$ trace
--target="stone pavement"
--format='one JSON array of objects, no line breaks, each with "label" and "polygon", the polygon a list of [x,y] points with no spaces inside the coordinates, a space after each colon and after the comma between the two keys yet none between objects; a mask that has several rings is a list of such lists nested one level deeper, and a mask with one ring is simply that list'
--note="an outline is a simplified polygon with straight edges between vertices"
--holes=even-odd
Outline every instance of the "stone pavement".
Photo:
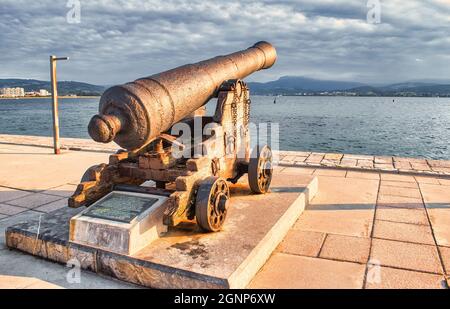
[{"label": "stone pavement", "polygon": [[0,288],[53,288],[57,287],[74,288],[129,288],[135,286],[83,271],[80,284],[69,284],[66,278],[69,268],[18,252],[7,249],[5,245],[5,229],[12,224],[32,218],[63,207],[67,207],[67,197],[72,194],[81,175],[86,168],[96,163],[107,160],[108,155],[104,153],[65,151],[59,156],[53,155],[51,149],[36,147],[0,144]]},{"label": "stone pavement", "polygon": [[[114,152],[121,147],[113,142],[108,144],[97,143],[92,140],[88,139],[66,138],[61,138],[61,149],[66,150],[78,150],[100,152]],[[17,145],[28,146],[37,146],[45,148],[53,148],[53,139],[50,137],[40,136],[14,135],[0,134],[0,143],[3,144]]]},{"label": "stone pavement", "polygon": [[[250,285],[253,288],[446,288],[450,269],[450,179],[428,174],[415,175],[352,169],[296,166],[294,160],[292,166],[279,166],[276,172],[298,175],[302,174],[317,175],[319,179],[319,193]],[[54,156],[50,148],[25,146],[3,141],[0,135],[0,287],[13,287],[125,288],[134,286],[82,271],[81,284],[69,284],[66,279],[69,268],[8,249],[4,245],[4,229],[11,224],[66,206],[67,198],[72,192],[85,169],[94,164],[107,161],[108,154],[103,152],[65,150],[61,156]],[[287,164],[286,154],[282,153],[281,163]]]},{"label": "stone pavement", "polygon": [[434,177],[427,177],[381,173],[287,167],[282,169],[281,173],[293,173],[319,175],[319,193],[251,284],[253,288],[448,288],[447,282],[450,271],[450,181]]},{"label": "stone pavement", "polygon": [[[450,161],[413,158],[408,158],[388,156],[379,156],[352,154],[328,153],[321,153],[297,151],[279,151],[279,164],[285,166],[303,166],[319,168],[331,168],[353,170],[367,170],[383,172],[412,174],[415,175],[431,175],[450,176]],[[62,149],[71,150],[78,150],[100,152],[114,152],[120,147],[114,143],[100,144],[88,139],[62,138],[61,141]],[[48,137],[15,135],[10,135],[0,134],[0,143],[4,144],[36,146],[47,148],[53,148],[53,143],[52,138]]]},{"label": "stone pavement", "polygon": [[325,153],[303,152],[295,151],[280,151],[279,161],[280,165],[291,166],[319,167],[353,170],[359,170],[374,171],[415,175],[431,175],[450,176],[450,161],[413,158],[408,158],[388,156],[357,155],[353,154]]}]

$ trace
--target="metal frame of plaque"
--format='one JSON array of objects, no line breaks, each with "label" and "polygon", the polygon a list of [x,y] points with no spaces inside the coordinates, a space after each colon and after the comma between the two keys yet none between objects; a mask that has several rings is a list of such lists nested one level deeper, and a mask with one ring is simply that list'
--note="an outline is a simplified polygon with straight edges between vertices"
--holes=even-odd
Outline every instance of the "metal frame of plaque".
[{"label": "metal frame of plaque", "polygon": [[127,192],[122,192],[112,192],[91,206],[83,215],[85,216],[102,219],[126,223],[130,223],[145,211],[154,205],[159,199],[153,197],[141,196]]},{"label": "metal frame of plaque", "polygon": [[167,227],[161,223],[167,197],[151,194],[120,191],[113,191],[102,198],[70,220],[70,241],[76,243],[103,249],[122,254],[130,255],[138,251],[149,244],[160,236],[160,234],[167,231]]}]

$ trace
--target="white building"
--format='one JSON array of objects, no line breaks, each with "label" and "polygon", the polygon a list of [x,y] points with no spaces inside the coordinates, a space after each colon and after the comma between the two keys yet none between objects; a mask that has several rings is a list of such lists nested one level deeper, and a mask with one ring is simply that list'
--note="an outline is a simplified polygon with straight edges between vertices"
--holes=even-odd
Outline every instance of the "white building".
[{"label": "white building", "polygon": [[4,88],[0,89],[0,94],[6,97],[23,97],[25,96],[25,92],[24,88],[17,87],[15,88]]},{"label": "white building", "polygon": [[40,89],[39,91],[39,95],[42,96],[50,96],[51,94],[51,93],[44,89]]}]

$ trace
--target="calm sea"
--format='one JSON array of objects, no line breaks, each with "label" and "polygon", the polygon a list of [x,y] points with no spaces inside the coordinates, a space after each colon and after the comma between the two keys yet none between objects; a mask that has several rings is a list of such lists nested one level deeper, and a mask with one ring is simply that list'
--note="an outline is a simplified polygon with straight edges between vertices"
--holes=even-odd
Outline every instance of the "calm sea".
[{"label": "calm sea", "polygon": [[[421,157],[440,159],[450,159],[450,98],[394,98],[350,97],[277,97],[277,104],[273,104],[274,97],[252,96],[252,103],[251,117],[253,122],[278,122],[280,130],[280,148],[284,150],[304,150],[319,152],[338,152],[364,154]],[[0,134],[10,134],[52,136],[51,118],[51,104],[49,99],[0,100]],[[96,113],[99,99],[61,99],[60,104],[60,125],[62,137],[88,138],[87,127],[90,117]],[[210,105],[207,110],[212,111],[214,106]]]}]

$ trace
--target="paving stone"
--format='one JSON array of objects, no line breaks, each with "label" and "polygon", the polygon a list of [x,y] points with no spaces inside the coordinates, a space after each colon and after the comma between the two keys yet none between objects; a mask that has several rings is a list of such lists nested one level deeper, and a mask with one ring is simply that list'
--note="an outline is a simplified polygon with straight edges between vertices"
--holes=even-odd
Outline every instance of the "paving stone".
[{"label": "paving stone", "polygon": [[294,228],[325,233],[337,234],[362,237],[368,237],[371,232],[378,186],[378,180],[373,180],[350,178],[328,177],[321,177],[319,180],[319,192],[294,226]]},{"label": "paving stone", "polygon": [[390,240],[374,239],[372,241],[372,247],[370,259],[372,261],[378,260],[382,266],[389,266],[398,268],[442,274],[442,269],[436,247],[428,245],[408,243]]},{"label": "paving stone", "polygon": [[440,172],[448,174],[449,172],[450,174],[450,168],[448,167],[432,167],[432,171]]},{"label": "paving stone", "polygon": [[442,259],[446,272],[446,273],[450,275],[450,247],[439,247],[439,249]]},{"label": "paving stone", "polygon": [[420,209],[411,209],[394,207],[382,206],[377,206],[376,213],[376,219],[379,220],[407,223],[414,224],[428,225],[429,224],[427,215],[424,208]]},{"label": "paving stone", "polygon": [[[419,188],[406,188],[402,187],[386,186],[382,184],[380,188],[379,194],[396,196],[409,197],[420,199],[422,198]],[[415,183],[411,183],[409,184],[413,184]]]},{"label": "paving stone", "polygon": [[341,177],[345,177],[345,176],[347,172],[346,170],[328,169],[316,169],[316,172],[315,170],[314,175],[319,176],[328,176]]},{"label": "paving stone", "polygon": [[57,187],[47,190],[39,193],[59,196],[64,197],[70,197],[75,191],[77,187],[77,185],[68,184]]},{"label": "paving stone", "polygon": [[340,260],[352,262],[362,263],[366,263],[368,259],[370,248],[370,238],[353,237],[349,236],[339,235],[334,235],[328,234],[326,238],[319,257],[326,258],[336,260]]},{"label": "paving stone", "polygon": [[426,164],[411,162],[411,165],[412,169],[422,171],[429,171],[432,169]]},{"label": "paving stone", "polygon": [[434,245],[434,240],[431,231],[430,227],[426,225],[418,225],[414,224],[384,221],[375,220],[375,224],[374,228],[373,237],[385,239],[395,240],[402,241],[425,244]]},{"label": "paving stone", "polygon": [[393,159],[394,162],[409,162],[410,160],[410,158],[402,157],[400,157],[394,156]]},{"label": "paving stone", "polygon": [[357,165],[358,167],[367,168],[373,168],[374,164],[373,166],[373,161],[367,160],[359,160],[357,161]]},{"label": "paving stone", "polygon": [[11,215],[15,215],[17,214],[29,210],[26,208],[20,207],[3,204],[0,204],[0,214],[11,216]]},{"label": "paving stone", "polygon": [[339,166],[344,167],[356,167],[357,165],[357,160],[355,159],[347,159],[344,157],[341,161],[339,165]]},{"label": "paving stone", "polygon": [[421,158],[409,158],[409,162],[411,162],[411,164],[423,164],[428,166],[428,164],[427,159]]},{"label": "paving stone", "polygon": [[440,184],[446,186],[450,186],[450,179],[436,179],[434,180],[438,180],[438,184]]},{"label": "paving stone", "polygon": [[61,289],[62,287],[42,280],[30,277],[15,276],[5,275],[0,275],[0,288],[3,289]]},{"label": "paving stone", "polygon": [[344,154],[344,159],[349,159],[364,160],[368,160],[372,161],[374,160],[374,156],[367,155],[349,154]]},{"label": "paving stone", "polygon": [[28,195],[22,198],[17,199],[10,201],[6,202],[9,204],[26,208],[32,209],[51,202],[61,199],[61,197],[57,196],[38,193],[33,193],[35,194]]},{"label": "paving stone", "polygon": [[440,180],[436,177],[431,177],[415,176],[415,178],[417,182],[418,183],[435,184],[440,184]]},{"label": "paving stone", "polygon": [[375,169],[378,169],[388,171],[394,171],[395,169],[395,167],[391,164],[387,164],[375,163],[374,166]]},{"label": "paving stone", "polygon": [[[286,167],[275,165],[273,165],[273,171],[274,173],[278,173],[282,171],[282,170],[286,168]],[[153,181],[150,180],[145,183],[150,183],[151,181],[152,185],[152,186],[156,186],[156,183]]]},{"label": "paving stone", "polygon": [[288,155],[290,156],[286,156],[281,159],[282,162],[291,163],[293,163],[295,161],[296,157],[293,155]]},{"label": "paving stone", "polygon": [[346,175],[347,178],[355,178],[368,179],[372,179],[376,180],[380,179],[380,175],[379,173],[369,172],[368,172],[348,171]]},{"label": "paving stone", "polygon": [[11,200],[16,199],[32,194],[34,192],[31,192],[19,190],[3,187],[0,186],[0,202],[3,202]]},{"label": "paving stone", "polygon": [[315,169],[311,168],[297,167],[288,167],[284,169],[283,169],[281,173],[283,174],[296,175],[311,175],[314,173]]},{"label": "paving stone", "polygon": [[436,160],[427,160],[428,165],[430,165],[432,167],[450,167],[450,161]]},{"label": "paving stone", "polygon": [[307,257],[290,255],[279,253],[275,253],[256,276],[249,286],[251,288],[292,288],[296,289],[303,288],[361,288],[363,284],[363,280],[365,271],[365,265],[360,264]]},{"label": "paving stone", "polygon": [[309,256],[313,257],[317,257],[322,246],[325,235],[324,233],[315,232],[307,231],[301,231],[292,228],[277,249],[277,251],[290,254]]},{"label": "paving stone", "polygon": [[377,204],[379,206],[385,206],[401,208],[416,209],[424,209],[424,205],[422,199],[413,197],[396,196],[392,195],[387,195],[379,194]]},{"label": "paving stone", "polygon": [[443,276],[439,275],[393,268],[387,267],[379,267],[375,268],[369,268],[365,286],[365,288],[372,289],[440,289],[444,288],[443,281]]},{"label": "paving stone", "polygon": [[420,164],[427,164],[427,163],[426,159],[417,158],[413,158],[397,157],[393,157],[394,162],[404,162]]},{"label": "paving stone", "polygon": [[296,156],[305,157],[309,157],[307,156],[311,155],[311,152],[307,152],[296,151],[292,153],[295,153]]},{"label": "paving stone", "polygon": [[37,279],[33,278],[17,276],[12,276],[0,275],[0,288],[3,289],[21,289],[25,288],[33,283],[37,281]]},{"label": "paving stone", "polygon": [[77,151],[64,151],[61,156],[52,155],[52,148],[42,148],[26,146],[14,146],[16,150],[13,152],[2,154],[2,162],[9,162],[0,169],[0,185],[19,189],[35,191],[40,191],[59,186],[68,183],[74,179],[79,180],[86,169],[94,164],[102,162],[108,162],[108,153]]},{"label": "paving stone", "polygon": [[326,153],[324,157],[324,159],[330,160],[339,161],[342,159],[343,155],[343,154],[330,153]]},{"label": "paving stone", "polygon": [[323,159],[320,163],[321,166],[329,167],[331,168],[335,168],[339,166],[339,161],[338,161]]},{"label": "paving stone", "polygon": [[68,199],[66,198],[64,199],[58,200],[42,206],[35,208],[34,209],[34,210],[47,213],[66,207],[68,207]]},{"label": "paving stone", "polygon": [[296,156],[294,161],[294,165],[295,163],[299,163],[306,162],[304,161],[308,158],[306,157],[302,157]]},{"label": "paving stone", "polygon": [[394,162],[394,166],[396,169],[411,170],[412,168],[410,162],[407,162],[402,161],[398,162]]},{"label": "paving stone", "polygon": [[39,281],[34,282],[25,288],[28,289],[63,289],[63,287],[41,280],[37,280]]},{"label": "paving stone", "polygon": [[392,157],[382,156],[376,156],[374,160],[375,163],[380,164],[390,164],[392,167],[393,162],[393,158]]},{"label": "paving stone", "polygon": [[427,184],[420,184],[420,188],[423,195],[424,200],[434,234],[438,245],[443,246],[450,246],[450,191],[447,186]]},{"label": "paving stone", "polygon": [[416,182],[414,176],[407,175],[403,175],[386,173],[381,173],[381,180],[392,181],[397,181],[412,182]]},{"label": "paving stone", "polygon": [[392,187],[407,188],[414,188],[419,189],[419,187],[417,183],[413,182],[408,182],[392,181],[388,181],[382,180],[380,184],[382,186]]},{"label": "paving stone", "polygon": [[323,160],[324,156],[324,154],[316,154],[314,153],[310,155],[306,160],[307,163],[319,163]]},{"label": "paving stone", "polygon": [[305,167],[309,165],[305,162],[297,161],[295,161],[293,165],[296,167]]},{"label": "paving stone", "polygon": [[321,166],[334,167],[340,166],[339,165],[339,161],[323,159],[320,163]]}]

